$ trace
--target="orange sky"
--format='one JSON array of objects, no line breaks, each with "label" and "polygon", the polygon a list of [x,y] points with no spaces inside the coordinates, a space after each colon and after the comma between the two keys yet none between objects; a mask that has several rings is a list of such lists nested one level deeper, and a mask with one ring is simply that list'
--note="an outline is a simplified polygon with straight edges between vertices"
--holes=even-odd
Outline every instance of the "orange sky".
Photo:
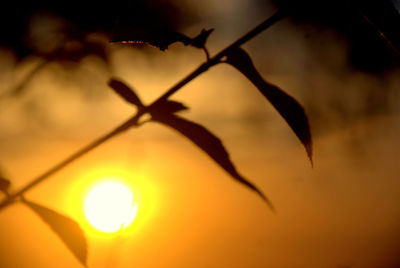
[{"label": "orange sky", "polygon": [[[388,112],[358,118],[350,125],[328,105],[330,100],[338,97],[348,116],[356,116],[361,109],[363,88],[379,90],[381,82],[349,68],[346,64],[346,48],[333,32],[323,32],[311,41],[304,39],[304,33],[288,22],[283,22],[245,46],[263,76],[297,98],[309,113],[313,133],[315,168],[311,168],[304,150],[286,124],[250,83],[229,66],[217,66],[191,83],[172,98],[183,102],[192,108],[181,115],[202,124],[223,140],[237,168],[269,197],[277,208],[277,214],[273,214],[258,196],[235,182],[192,144],[164,126],[147,124],[123,134],[82,158],[28,193],[26,197],[63,213],[78,221],[86,232],[89,244],[89,267],[97,268],[108,267],[269,267],[275,268],[398,267],[400,261],[397,253],[400,241],[400,187],[398,162],[400,125],[399,117],[398,74],[386,74],[385,85],[393,90]],[[48,65],[30,84],[29,93],[16,101],[8,101],[0,106],[0,167],[17,189],[74,151],[128,118],[134,110],[106,87],[106,83],[111,74],[94,58],[85,58],[75,72],[66,71],[56,64]],[[47,226],[22,205],[18,204],[0,212],[0,266],[9,268],[26,267],[80,267],[79,263]],[[150,56],[140,50],[111,45],[112,75],[122,78],[148,103],[199,64],[205,56],[200,52],[177,44],[165,53],[152,49]],[[140,200],[137,220],[122,236],[102,235],[89,227],[83,216],[82,200],[90,185],[96,182],[97,177],[120,176],[127,180]],[[209,22],[186,30],[194,31],[218,22],[212,18],[231,18],[231,14],[243,15],[247,22],[235,31],[221,26],[210,39],[210,50],[214,52],[231,42],[249,27],[261,21],[261,14],[249,15],[254,9],[239,1],[229,10],[215,9]],[[0,64],[4,70],[1,80],[8,81],[6,74],[16,79],[40,60],[34,58],[15,69],[12,55],[3,50]],[[323,59],[317,60],[307,44],[321,39],[326,40],[326,45],[317,49]],[[89,85],[97,97],[87,98],[79,94],[82,86]]]}]

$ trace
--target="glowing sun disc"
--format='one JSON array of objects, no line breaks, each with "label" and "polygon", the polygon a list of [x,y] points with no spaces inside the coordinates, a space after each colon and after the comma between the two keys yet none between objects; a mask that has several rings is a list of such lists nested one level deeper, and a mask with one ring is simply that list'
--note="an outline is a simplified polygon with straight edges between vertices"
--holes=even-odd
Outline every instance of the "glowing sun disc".
[{"label": "glowing sun disc", "polygon": [[114,182],[104,182],[92,188],[85,198],[84,207],[85,215],[90,224],[98,230],[109,233],[115,232],[130,225],[133,221],[136,215],[137,209],[137,203],[133,204],[133,195],[129,188],[120,183]]}]

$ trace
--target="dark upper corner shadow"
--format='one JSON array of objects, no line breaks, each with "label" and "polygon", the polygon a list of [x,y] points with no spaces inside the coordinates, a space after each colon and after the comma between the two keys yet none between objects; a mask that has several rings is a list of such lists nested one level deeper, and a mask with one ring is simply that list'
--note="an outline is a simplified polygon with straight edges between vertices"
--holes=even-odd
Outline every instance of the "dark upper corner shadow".
[{"label": "dark upper corner shadow", "polygon": [[391,0],[329,0],[325,1],[311,0],[304,0],[300,1],[292,0],[272,0],[277,7],[287,10],[294,23],[299,24],[305,23],[308,27],[313,26],[330,28],[340,33],[346,38],[350,47],[349,61],[356,69],[371,73],[380,73],[390,69],[400,67],[400,34],[398,30],[400,26],[400,15],[398,11]]},{"label": "dark upper corner shadow", "polygon": [[[178,11],[185,7],[183,3],[179,3],[179,7],[171,2],[159,0],[140,0],[104,2],[89,3],[82,1],[71,0],[73,1],[63,1],[25,2],[22,6],[21,2],[9,1],[1,4],[0,15],[0,47],[5,47],[13,50],[20,60],[26,56],[37,52],[29,39],[35,17],[50,16],[55,19],[44,21],[40,26],[41,30],[34,33],[36,35],[43,35],[48,28],[55,31],[58,22],[64,23],[61,30],[61,34],[66,34],[73,39],[80,39],[79,37],[92,32],[100,32],[111,33],[117,21],[130,24],[139,24],[145,22],[152,25],[160,25],[171,30],[176,30],[182,25],[187,25],[194,22],[197,17],[196,13],[190,8],[185,8],[185,12]],[[49,32],[49,34],[60,34],[60,33]]]}]

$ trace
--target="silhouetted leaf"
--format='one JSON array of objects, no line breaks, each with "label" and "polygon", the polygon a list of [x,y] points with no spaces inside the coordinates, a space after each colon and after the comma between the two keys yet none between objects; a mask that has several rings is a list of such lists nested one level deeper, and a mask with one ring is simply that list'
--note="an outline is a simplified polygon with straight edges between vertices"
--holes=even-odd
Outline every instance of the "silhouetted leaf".
[{"label": "silhouetted leaf", "polygon": [[166,125],[174,129],[186,137],[206,153],[218,164],[235,179],[235,180],[251,189],[260,195],[265,200],[272,210],[274,209],[271,203],[265,195],[255,186],[241,175],[240,175],[231,161],[228,153],[224,147],[220,139],[219,139],[204,127],[200,125],[177,116],[173,114],[159,113],[152,112],[152,120]]},{"label": "silhouetted leaf", "polygon": [[113,78],[109,81],[108,85],[118,94],[128,102],[135,105],[139,108],[145,107],[144,106],[140,99],[133,90],[126,85],[122,82]]},{"label": "silhouetted leaf", "polygon": [[191,42],[190,38],[180,33],[166,29],[158,27],[146,25],[117,25],[114,29],[112,40],[112,42],[127,43],[146,43],[157,47],[161,50],[167,49],[170,44],[177,42],[181,42],[187,45]]},{"label": "silhouetted leaf", "polygon": [[[7,195],[9,194],[8,191],[9,188],[11,184],[10,181],[4,178],[0,177],[0,191]],[[0,175],[1,177],[1,173]]]},{"label": "silhouetted leaf", "polygon": [[204,47],[207,40],[209,36],[214,30],[213,28],[208,30],[203,29],[200,34],[191,40],[190,45],[191,45],[198,48],[202,48]]},{"label": "silhouetted leaf", "polygon": [[33,202],[28,201],[25,199],[22,201],[35,212],[39,215],[41,219],[47,223],[50,227],[61,239],[64,243],[72,252],[84,266],[86,266],[87,254],[87,243],[83,232],[79,225],[75,221],[68,217],[62,215],[48,208],[42,206]]},{"label": "silhouetted leaf", "polygon": [[227,62],[237,69],[249,79],[269,101],[287,122],[304,146],[312,165],[312,141],[308,119],[302,106],[292,97],[277,87],[265,81],[255,68],[250,57],[243,49],[239,48],[231,51],[227,56]]},{"label": "silhouetted leaf", "polygon": [[150,108],[150,113],[153,114],[170,114],[189,109],[185,105],[179,102],[167,100],[161,102],[153,104]]}]

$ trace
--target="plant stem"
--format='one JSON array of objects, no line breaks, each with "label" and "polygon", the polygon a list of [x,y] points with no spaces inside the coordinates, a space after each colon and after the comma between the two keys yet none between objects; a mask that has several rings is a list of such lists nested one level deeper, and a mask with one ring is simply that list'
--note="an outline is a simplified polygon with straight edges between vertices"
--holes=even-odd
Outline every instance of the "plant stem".
[{"label": "plant stem", "polygon": [[286,16],[282,10],[279,10],[273,15],[269,18],[254,28],[243,36],[211,58],[208,61],[201,65],[194,71],[179,82],[156,100],[153,104],[158,103],[165,100],[193,79],[209,69],[211,67],[219,63],[221,59],[228,54],[230,50],[240,47],[241,45],[245,43],[264,30],[265,30]]},{"label": "plant stem", "polygon": [[136,125],[141,116],[147,112],[151,107],[168,99],[172,95],[184,86],[207,70],[211,67],[221,62],[220,60],[229,53],[229,51],[238,47],[245,43],[286,16],[282,11],[277,11],[276,13],[250,31],[233,43],[208,60],[168,90],[150,105],[141,109],[133,116],[110,132],[99,138],[76,152],[38,177],[18,191],[10,195],[0,203],[0,209],[1,209],[11,204],[16,199],[40,183],[85,154],[91,151],[110,139]]},{"label": "plant stem", "polygon": [[34,187],[43,181],[63,168],[75,160],[76,160],[85,154],[91,151],[105,142],[112,138],[118,134],[123,132],[131,127],[135,125],[140,116],[138,112],[138,114],[124,122],[113,130],[89,144],[79,150],[70,156],[35,179],[18,191],[13,194],[9,194],[0,204],[0,210],[7,206],[11,204],[15,199],[21,196],[26,192]]}]

